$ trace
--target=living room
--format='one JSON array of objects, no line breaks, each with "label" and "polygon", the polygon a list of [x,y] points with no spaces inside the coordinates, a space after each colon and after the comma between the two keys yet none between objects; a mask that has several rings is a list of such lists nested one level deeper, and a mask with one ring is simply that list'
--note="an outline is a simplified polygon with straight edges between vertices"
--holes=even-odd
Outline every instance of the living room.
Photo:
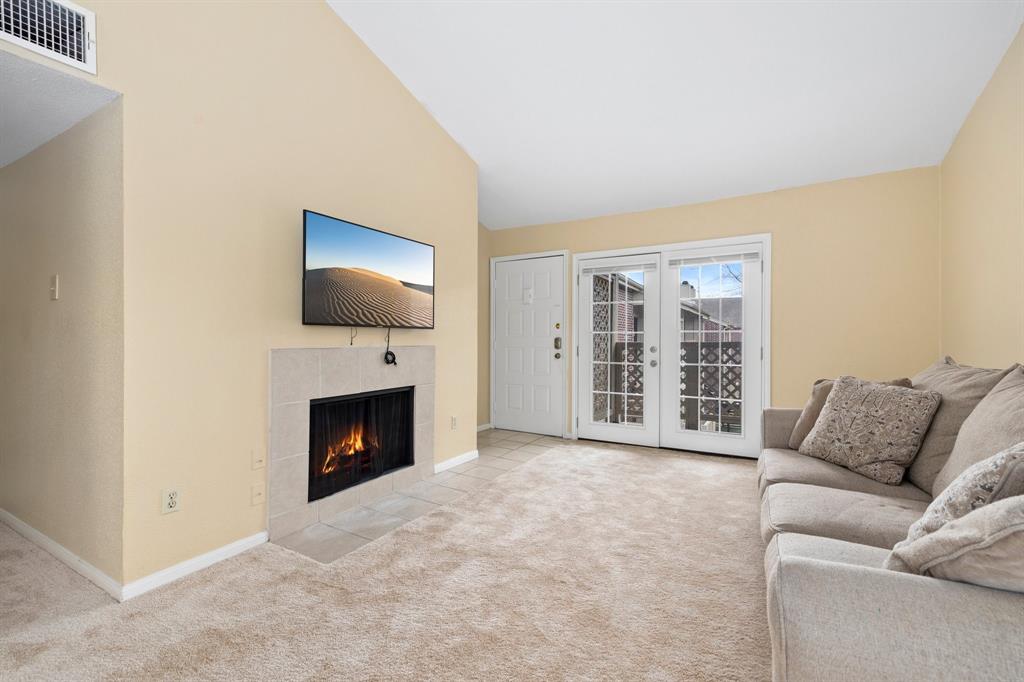
[{"label": "living room", "polygon": [[2,0],[0,43],[0,676],[15,679],[181,678],[520,679],[1021,679],[1024,624],[1024,279],[1024,2],[759,3],[201,2]]}]

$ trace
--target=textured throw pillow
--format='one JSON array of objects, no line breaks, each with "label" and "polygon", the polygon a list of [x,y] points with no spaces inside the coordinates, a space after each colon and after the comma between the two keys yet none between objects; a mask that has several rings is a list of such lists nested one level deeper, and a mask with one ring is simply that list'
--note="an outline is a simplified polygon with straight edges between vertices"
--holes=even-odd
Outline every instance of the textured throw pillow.
[{"label": "textured throw pillow", "polygon": [[896,545],[886,564],[887,568],[901,571],[898,552],[931,533],[979,508],[1006,498],[1024,494],[1024,441],[969,467],[932,501],[921,518],[910,527],[907,538]]},{"label": "textured throw pillow", "polygon": [[1024,496],[1019,495],[983,506],[905,546],[896,545],[885,566],[895,570],[1011,591],[1024,593]]},{"label": "textured throw pillow", "polygon": [[[961,426],[977,405],[1012,369],[992,370],[959,365],[950,357],[946,357],[912,378],[914,388],[939,392],[942,396],[942,401],[922,444],[921,449],[907,472],[908,479],[916,486],[935,495],[934,480],[949,457]],[[1004,448],[1000,447],[981,452],[994,453]]]},{"label": "textured throw pillow", "polygon": [[[818,379],[813,385],[811,395],[794,427],[789,440],[789,449],[798,450],[802,442],[810,432],[818,418],[834,385],[834,379]],[[902,378],[879,383],[886,385],[900,386],[911,388],[913,384],[909,378]]]},{"label": "textured throw pillow", "polygon": [[880,384],[847,376],[837,379],[816,424],[798,449],[801,453],[837,464],[880,482],[898,486],[906,468],[914,458],[941,399],[938,393]]},{"label": "textured throw pillow", "polygon": [[987,453],[998,452],[1024,440],[1024,368],[1014,367],[985,397],[964,422],[957,437],[951,454],[935,478],[932,491],[936,497],[969,467],[985,457]]}]

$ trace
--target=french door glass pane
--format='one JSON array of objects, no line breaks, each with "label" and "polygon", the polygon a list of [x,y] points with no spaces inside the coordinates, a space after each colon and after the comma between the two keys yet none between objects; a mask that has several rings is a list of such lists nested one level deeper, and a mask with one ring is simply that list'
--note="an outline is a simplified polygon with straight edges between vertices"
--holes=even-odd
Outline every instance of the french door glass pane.
[{"label": "french door glass pane", "polygon": [[680,428],[684,430],[742,434],[742,374],[743,262],[737,261],[684,266],[679,269],[680,395]]},{"label": "french door glass pane", "polygon": [[643,272],[625,271],[593,275],[591,323],[592,361],[592,396],[593,422],[643,425],[643,404],[644,382],[643,372],[645,333],[644,314],[645,281]]}]

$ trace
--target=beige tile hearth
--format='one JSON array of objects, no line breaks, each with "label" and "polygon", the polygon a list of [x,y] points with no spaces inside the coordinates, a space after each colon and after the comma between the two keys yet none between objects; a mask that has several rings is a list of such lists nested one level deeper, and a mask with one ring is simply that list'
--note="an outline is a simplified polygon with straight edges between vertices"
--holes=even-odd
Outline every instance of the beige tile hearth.
[{"label": "beige tile hearth", "polygon": [[476,461],[480,465],[505,470],[509,470],[518,466],[521,462],[516,460],[502,457],[498,457],[487,455],[480,455]]},{"label": "beige tile hearth", "polygon": [[441,486],[465,492],[471,491],[486,485],[487,481],[483,479],[469,476],[462,474],[456,474],[439,485]]},{"label": "beige tile hearth", "polygon": [[275,541],[275,543],[323,563],[330,563],[367,543],[368,539],[321,523],[317,523],[297,532]]},{"label": "beige tile hearth", "polygon": [[488,466],[481,464],[474,466],[461,473],[467,476],[484,480],[493,480],[504,473],[507,470]]},{"label": "beige tile hearth", "polygon": [[512,469],[566,442],[559,439],[509,431],[486,431],[478,436],[480,455],[475,459],[393,491],[389,485],[391,481],[374,480],[320,501],[319,522],[272,542],[324,563],[330,563],[370,542],[380,538],[410,521],[436,510],[490,484]]},{"label": "beige tile hearth", "polygon": [[369,505],[373,509],[408,520],[413,520],[440,507],[440,505],[413,497],[407,496],[400,493],[394,493]]},{"label": "beige tile hearth", "polygon": [[465,494],[461,491],[439,485],[435,485],[425,481],[420,482],[402,491],[403,494],[440,505],[451,503]]},{"label": "beige tile hearth", "polygon": [[341,513],[330,519],[323,521],[328,525],[370,540],[376,539],[382,536],[407,522],[404,518],[386,513],[369,507],[359,507]]}]

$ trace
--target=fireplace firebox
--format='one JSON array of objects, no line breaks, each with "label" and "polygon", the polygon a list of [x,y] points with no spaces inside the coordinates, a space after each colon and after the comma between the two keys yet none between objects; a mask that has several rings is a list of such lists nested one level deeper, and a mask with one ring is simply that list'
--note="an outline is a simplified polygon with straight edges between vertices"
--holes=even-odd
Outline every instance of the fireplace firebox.
[{"label": "fireplace firebox", "polygon": [[414,464],[414,386],[320,399],[310,400],[310,432],[308,502],[313,501],[379,476]]}]

